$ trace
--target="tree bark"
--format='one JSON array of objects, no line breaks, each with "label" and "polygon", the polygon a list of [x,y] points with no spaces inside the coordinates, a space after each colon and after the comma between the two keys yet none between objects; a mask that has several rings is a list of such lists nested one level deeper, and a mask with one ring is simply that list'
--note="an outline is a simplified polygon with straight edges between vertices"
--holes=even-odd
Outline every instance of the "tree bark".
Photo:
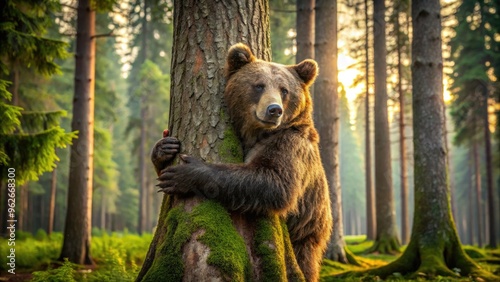
[{"label": "tree bark", "polygon": [[399,241],[397,235],[397,227],[395,217],[395,213],[392,178],[390,140],[390,136],[388,122],[386,79],[387,75],[386,64],[386,47],[385,24],[385,7],[384,0],[374,0],[374,59],[375,81],[375,109],[374,113],[375,127],[375,179],[376,225],[377,229],[375,242],[371,249],[372,252],[388,253],[399,252]]},{"label": "tree bark", "polygon": [[[232,128],[223,101],[224,86],[223,70],[227,52],[230,46],[238,42],[247,43],[258,58],[270,60],[269,9],[267,0],[212,1],[176,0],[174,4],[174,37],[171,82],[170,132],[181,141],[183,152],[210,162],[243,162],[241,145]],[[137,281],[239,281],[248,280],[265,281],[304,280],[296,261],[285,224],[276,217],[268,218],[259,218],[227,211],[218,203],[198,197],[164,196],[157,229]]]},{"label": "tree bark", "polygon": [[306,59],[314,58],[315,22],[315,13],[314,8],[315,4],[315,0],[297,0],[296,5],[297,10],[296,23],[296,45],[297,49],[296,56],[296,64]]},{"label": "tree bark", "polygon": [[405,130],[405,106],[402,77],[402,61],[401,56],[402,41],[400,37],[400,31],[399,12],[396,16],[396,25],[395,27],[397,47],[397,62],[398,84],[398,92],[400,109],[399,110],[399,116],[400,162],[400,171],[401,193],[401,231],[402,229],[401,240],[402,244],[406,244],[408,242],[410,234],[409,227],[408,200],[408,183],[407,170],[406,153]]},{"label": "tree bark", "polygon": [[367,239],[372,240],[376,239],[376,225],[375,196],[372,178],[372,173],[371,132],[370,105],[370,78],[369,43],[370,29],[369,31],[368,0],[365,0],[365,42],[365,83],[366,87],[365,94],[365,162],[366,192],[366,209]]},{"label": "tree bark", "polygon": [[79,0],[77,11],[77,29],[75,63],[75,80],[73,106],[72,131],[78,131],[78,138],[74,140],[71,147],[67,214],[64,235],[64,239],[60,259],[68,258],[70,262],[81,264],[93,264],[90,254],[90,242],[93,170],[94,132],[94,117],[95,51],[95,13],[91,0]]},{"label": "tree bark", "polygon": [[451,213],[447,174],[446,147],[444,141],[446,130],[444,119],[443,94],[443,67],[441,47],[441,29],[440,6],[439,0],[412,1],[412,17],[413,29],[412,52],[412,67],[414,150],[415,198],[415,208],[412,235],[410,242],[402,256],[395,261],[385,266],[367,272],[371,275],[376,275],[383,279],[397,272],[409,278],[425,275],[426,279],[433,280],[437,275],[444,276],[459,277],[455,269],[460,269],[460,276],[476,280],[477,276],[487,281],[498,281],[500,277],[491,274],[483,270],[465,254],[461,247]]},{"label": "tree bark", "polygon": [[47,230],[47,234],[50,235],[52,234],[54,226],[55,208],[56,197],[57,181],[57,167],[52,171],[51,186],[50,194],[49,207],[49,214]]},{"label": "tree bark", "polygon": [[320,71],[315,83],[314,106],[314,119],[316,127],[320,136],[320,152],[322,161],[329,187],[330,193],[330,197],[332,204],[333,230],[329,245],[325,256],[330,259],[344,263],[348,263],[344,249],[342,211],[339,166],[339,117],[337,65],[337,1],[332,1],[316,0],[315,30],[315,58],[318,64]]}]

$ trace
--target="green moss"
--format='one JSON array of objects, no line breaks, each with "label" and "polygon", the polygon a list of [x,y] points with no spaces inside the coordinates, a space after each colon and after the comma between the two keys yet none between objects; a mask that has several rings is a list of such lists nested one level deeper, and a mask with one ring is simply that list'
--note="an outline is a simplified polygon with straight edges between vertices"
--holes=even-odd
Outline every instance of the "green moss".
[{"label": "green moss", "polygon": [[373,253],[374,252],[380,253],[383,254],[391,254],[400,253],[400,245],[398,241],[397,237],[387,236],[380,236],[382,237],[375,241],[369,252]]},{"label": "green moss", "polygon": [[231,218],[226,210],[218,203],[211,201],[206,201],[194,208],[191,217],[195,226],[199,229],[205,230],[205,233],[200,237],[200,241],[209,247],[211,251],[207,261],[209,264],[214,266],[233,280],[238,281],[248,281],[251,276],[251,268],[249,258],[244,241],[232,224]]},{"label": "green moss", "polygon": [[256,248],[257,255],[262,258],[261,264],[263,272],[262,281],[286,281],[286,267],[284,263],[285,259],[284,254],[284,247],[283,240],[278,240],[278,238],[282,238],[283,234],[281,226],[279,222],[278,216],[275,216],[269,220],[264,218],[258,220],[254,239]]},{"label": "green moss", "polygon": [[205,201],[194,208],[191,213],[186,212],[182,206],[175,207],[170,210],[166,218],[164,226],[168,226],[165,238],[158,248],[154,262],[142,281],[181,281],[184,274],[184,267],[182,257],[182,247],[190,238],[196,230],[205,230],[204,234],[200,236],[199,241],[206,245],[210,250],[210,254],[207,260],[208,264],[213,266],[220,270],[223,275],[237,281],[248,281],[251,276],[251,268],[249,258],[244,241],[232,224],[231,218],[226,210],[218,203],[211,201]]},{"label": "green moss", "polygon": [[[244,157],[243,152],[240,141],[231,125],[228,125],[224,133],[224,139],[219,144],[218,151],[222,161],[226,163],[241,163]],[[220,113],[220,118],[222,121],[226,121],[226,115],[223,109]]]},{"label": "green moss", "polygon": [[143,281],[182,281],[183,273],[184,268],[182,258],[182,247],[184,243],[188,241],[191,236],[193,227],[191,220],[187,212],[185,212],[182,206],[179,206],[171,209],[166,217],[164,226],[167,226],[165,238],[158,247],[155,260],[150,268],[142,280]]},{"label": "green moss", "polygon": [[288,228],[285,220],[280,220],[283,236],[282,238],[277,238],[284,242],[285,252],[285,261],[288,272],[287,277],[289,281],[305,281],[305,278],[298,264],[294,253],[292,244],[289,237]]}]

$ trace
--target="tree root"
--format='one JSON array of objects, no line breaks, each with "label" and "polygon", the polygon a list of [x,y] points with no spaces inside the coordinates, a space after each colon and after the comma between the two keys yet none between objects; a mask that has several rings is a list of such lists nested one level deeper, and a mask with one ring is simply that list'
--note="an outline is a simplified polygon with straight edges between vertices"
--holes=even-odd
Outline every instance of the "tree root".
[{"label": "tree root", "polygon": [[400,250],[399,249],[400,245],[397,238],[393,237],[384,237],[375,241],[373,245],[367,252],[368,253],[392,254],[399,254]]},{"label": "tree root", "polygon": [[358,281],[371,280],[375,277],[385,279],[390,277],[397,278],[404,277],[408,279],[434,279],[439,276],[456,278],[467,277],[474,279],[480,278],[484,281],[500,281],[500,277],[482,269],[479,265],[467,256],[458,242],[449,243],[445,246],[421,246],[416,243],[409,242],[410,244],[403,254],[395,261],[384,266],[363,271],[353,271],[340,274],[332,277],[332,280],[340,280],[357,278]]}]

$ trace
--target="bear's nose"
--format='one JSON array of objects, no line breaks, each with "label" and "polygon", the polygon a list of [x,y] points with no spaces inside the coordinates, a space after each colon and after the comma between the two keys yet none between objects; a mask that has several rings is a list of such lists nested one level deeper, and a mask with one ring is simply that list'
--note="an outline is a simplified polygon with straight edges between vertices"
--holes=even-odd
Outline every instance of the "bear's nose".
[{"label": "bear's nose", "polygon": [[268,116],[274,117],[276,118],[281,116],[283,112],[282,107],[276,104],[271,104],[273,105],[268,106],[267,111]]}]

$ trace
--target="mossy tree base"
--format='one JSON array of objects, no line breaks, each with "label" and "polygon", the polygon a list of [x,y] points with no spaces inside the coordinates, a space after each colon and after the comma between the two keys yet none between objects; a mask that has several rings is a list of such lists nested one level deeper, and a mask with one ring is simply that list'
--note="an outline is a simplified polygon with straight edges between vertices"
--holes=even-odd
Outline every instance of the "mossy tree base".
[{"label": "mossy tree base", "polygon": [[166,196],[163,205],[157,230],[142,268],[136,281],[252,281],[305,281],[304,277],[296,261],[285,222],[276,216],[268,218],[251,218],[238,214],[230,214],[218,203],[195,198],[181,199]]},{"label": "mossy tree base", "polygon": [[347,263],[353,265],[357,266],[361,266],[361,264],[353,253],[346,247],[344,248],[347,260]]},{"label": "mossy tree base", "polygon": [[474,279],[481,278],[485,281],[500,281],[500,277],[492,274],[484,270],[470,258],[467,255],[463,250],[456,236],[451,236],[451,239],[444,243],[428,245],[424,240],[413,238],[404,253],[398,259],[391,263],[381,267],[359,272],[349,272],[341,274],[335,277],[340,279],[357,277],[362,280],[370,280],[374,277],[378,277],[384,279],[392,277],[397,278],[403,276],[408,279],[424,278],[432,280],[439,276],[456,278],[467,277]]},{"label": "mossy tree base", "polygon": [[397,238],[392,236],[382,236],[374,242],[372,247],[366,252],[370,253],[389,254],[399,254],[400,252],[400,244]]}]

